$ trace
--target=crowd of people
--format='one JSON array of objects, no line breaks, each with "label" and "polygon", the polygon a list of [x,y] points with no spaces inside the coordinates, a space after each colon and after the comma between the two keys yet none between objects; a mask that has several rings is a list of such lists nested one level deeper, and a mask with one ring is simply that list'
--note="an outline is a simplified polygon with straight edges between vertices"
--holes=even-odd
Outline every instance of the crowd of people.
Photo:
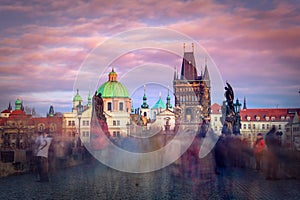
[{"label": "crowd of people", "polygon": [[294,167],[290,164],[294,162],[289,158],[293,157],[287,151],[281,144],[281,134],[277,131],[275,127],[272,127],[271,130],[264,135],[261,133],[257,133],[256,139],[252,146],[247,139],[242,139],[240,135],[235,135],[229,136],[221,135],[215,147],[216,171],[217,174],[222,174],[223,169],[230,167],[253,168],[259,173],[263,173],[267,180],[277,180],[281,178],[295,178],[291,168]]}]

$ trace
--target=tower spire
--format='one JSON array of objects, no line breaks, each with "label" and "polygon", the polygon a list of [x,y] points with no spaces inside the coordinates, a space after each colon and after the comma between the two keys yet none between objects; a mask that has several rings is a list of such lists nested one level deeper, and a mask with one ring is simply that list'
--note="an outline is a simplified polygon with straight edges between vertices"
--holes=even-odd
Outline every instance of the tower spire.
[{"label": "tower spire", "polygon": [[170,96],[169,91],[170,89],[168,85],[168,94],[166,99],[167,101],[166,106],[167,110],[168,108],[172,108],[172,106],[170,100]]},{"label": "tower spire", "polygon": [[141,108],[149,108],[149,105],[147,103],[146,90],[146,85],[144,85],[144,90],[143,103],[141,106]]},{"label": "tower spire", "polygon": [[192,43],[192,52],[194,52],[194,43]]},{"label": "tower spire", "polygon": [[183,50],[185,53],[185,43],[183,43]]},{"label": "tower spire", "polygon": [[246,98],[244,97],[243,109],[247,109],[246,104]]},{"label": "tower spire", "polygon": [[8,110],[11,111],[12,109],[11,102],[9,102]]}]

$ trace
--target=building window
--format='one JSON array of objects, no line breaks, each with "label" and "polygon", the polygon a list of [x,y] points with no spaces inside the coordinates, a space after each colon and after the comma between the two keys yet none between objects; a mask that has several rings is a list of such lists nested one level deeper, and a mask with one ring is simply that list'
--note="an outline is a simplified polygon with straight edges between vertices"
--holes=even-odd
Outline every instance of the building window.
[{"label": "building window", "polygon": [[267,129],[271,128],[270,127],[269,123],[268,125],[267,123]]},{"label": "building window", "polygon": [[113,120],[113,126],[116,126],[116,122],[117,121]]},{"label": "building window", "polygon": [[123,111],[124,107],[123,109],[123,102],[120,102],[119,105],[119,111]]},{"label": "building window", "polygon": [[281,125],[278,125],[278,129],[281,130],[282,126],[281,128]]},{"label": "building window", "polygon": [[214,117],[214,121],[217,121],[217,117]]},{"label": "building window", "polygon": [[89,120],[83,120],[83,126],[89,126]]},{"label": "building window", "polygon": [[247,128],[246,124],[243,124],[243,129],[246,129]]},{"label": "building window", "polygon": [[110,111],[112,110],[112,104],[113,103],[109,102],[107,104],[107,110]]},{"label": "building window", "polygon": [[256,127],[254,123],[253,125],[253,129],[256,129]]},{"label": "building window", "polygon": [[70,120],[69,122],[68,120],[68,126],[75,126],[75,121],[74,120]]},{"label": "building window", "polygon": [[271,117],[271,121],[275,121],[275,117]]},{"label": "building window", "polygon": [[248,124],[248,129],[251,129],[251,124]]},{"label": "building window", "polygon": [[120,126],[120,122],[121,121],[117,120],[117,126]]},{"label": "building window", "polygon": [[265,124],[262,124],[262,129],[265,129]]}]

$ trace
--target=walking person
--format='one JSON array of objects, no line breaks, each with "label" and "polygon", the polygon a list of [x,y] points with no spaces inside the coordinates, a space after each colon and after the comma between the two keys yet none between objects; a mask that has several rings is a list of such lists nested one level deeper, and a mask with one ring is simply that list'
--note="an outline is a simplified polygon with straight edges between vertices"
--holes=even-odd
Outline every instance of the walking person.
[{"label": "walking person", "polygon": [[280,150],[281,144],[279,139],[277,138],[276,133],[276,129],[275,127],[271,127],[273,128],[267,133],[266,138],[266,144],[268,149],[267,154],[267,174],[266,179],[269,180],[278,180],[279,161],[278,157],[278,153]]},{"label": "walking person", "polygon": [[261,170],[261,160],[262,162],[263,153],[265,148],[265,144],[262,133],[258,133],[257,136],[256,140],[254,144],[253,149],[254,156],[256,163],[256,170],[259,171]]},{"label": "walking person", "polygon": [[37,152],[37,169],[39,177],[39,182],[49,182],[48,171],[48,160],[49,148],[52,141],[52,139],[48,134],[48,133],[44,131],[43,134],[42,138],[39,138],[39,146]]}]

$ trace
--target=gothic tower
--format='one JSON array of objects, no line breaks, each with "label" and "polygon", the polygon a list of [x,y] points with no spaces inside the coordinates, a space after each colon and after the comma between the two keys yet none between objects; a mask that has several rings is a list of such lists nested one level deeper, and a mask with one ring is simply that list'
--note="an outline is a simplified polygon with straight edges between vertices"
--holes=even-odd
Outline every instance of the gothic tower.
[{"label": "gothic tower", "polygon": [[210,108],[211,104],[210,89],[210,81],[209,74],[206,61],[205,64],[205,68],[204,73],[198,75],[197,70],[195,59],[194,50],[194,46],[192,43],[192,52],[186,52],[184,47],[184,55],[182,60],[182,64],[180,77],[174,75],[174,79],[173,84],[175,96],[175,106],[180,114],[179,115],[181,123],[198,124],[202,122],[202,119],[208,119],[210,116]]}]

